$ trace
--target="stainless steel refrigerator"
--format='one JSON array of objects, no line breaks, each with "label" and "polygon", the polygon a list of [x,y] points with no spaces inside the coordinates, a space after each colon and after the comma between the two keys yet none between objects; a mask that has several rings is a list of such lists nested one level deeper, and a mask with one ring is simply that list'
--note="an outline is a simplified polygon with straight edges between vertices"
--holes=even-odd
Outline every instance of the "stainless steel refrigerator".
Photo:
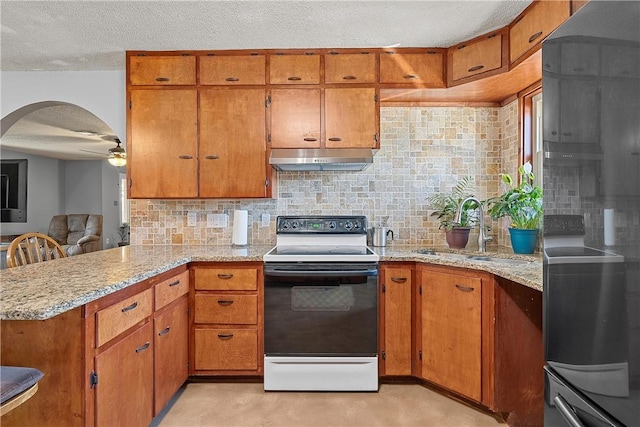
[{"label": "stainless steel refrigerator", "polygon": [[591,0],[543,42],[543,112],[544,268],[543,324],[546,365],[545,370],[545,426],[640,426],[640,1],[597,1]]}]

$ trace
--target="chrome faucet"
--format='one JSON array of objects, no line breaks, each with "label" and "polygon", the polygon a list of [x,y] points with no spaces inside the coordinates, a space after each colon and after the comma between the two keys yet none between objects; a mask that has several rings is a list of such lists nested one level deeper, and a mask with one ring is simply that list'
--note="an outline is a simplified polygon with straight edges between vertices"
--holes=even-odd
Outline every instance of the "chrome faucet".
[{"label": "chrome faucet", "polygon": [[487,236],[485,227],[484,218],[484,213],[482,204],[479,200],[474,197],[467,197],[460,203],[457,209],[455,217],[455,222],[461,222],[463,207],[468,201],[472,201],[476,202],[479,210],[479,214],[480,230],[478,236],[478,247],[480,252],[486,252],[486,242],[493,240],[493,236]]}]

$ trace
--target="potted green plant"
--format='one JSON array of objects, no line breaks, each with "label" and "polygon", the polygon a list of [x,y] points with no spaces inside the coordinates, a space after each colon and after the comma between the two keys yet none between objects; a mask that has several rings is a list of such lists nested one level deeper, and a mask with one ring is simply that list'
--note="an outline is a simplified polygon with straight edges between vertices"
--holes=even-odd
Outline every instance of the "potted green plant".
[{"label": "potted green plant", "polygon": [[519,168],[520,178],[520,183],[516,186],[510,174],[500,174],[504,190],[502,195],[487,200],[488,211],[492,218],[496,219],[508,216],[510,220],[510,233],[512,246],[515,253],[522,253],[529,254],[534,252],[539,231],[539,227],[543,214],[543,196],[542,189],[533,183],[534,179],[531,163],[527,162]]},{"label": "potted green plant", "polygon": [[445,230],[447,244],[452,248],[465,248],[468,241],[470,230],[477,223],[477,218],[474,213],[478,206],[475,202],[470,202],[466,203],[463,209],[460,221],[456,223],[455,218],[458,207],[463,200],[468,197],[473,196],[474,186],[473,177],[466,176],[461,178],[453,189],[451,193],[437,193],[427,198],[427,200],[433,210],[430,216],[436,216],[440,223],[439,228]]},{"label": "potted green plant", "polygon": [[129,234],[129,224],[125,222],[118,228],[118,234],[120,238],[120,241],[118,242],[118,246],[125,246],[129,244],[128,240]]}]

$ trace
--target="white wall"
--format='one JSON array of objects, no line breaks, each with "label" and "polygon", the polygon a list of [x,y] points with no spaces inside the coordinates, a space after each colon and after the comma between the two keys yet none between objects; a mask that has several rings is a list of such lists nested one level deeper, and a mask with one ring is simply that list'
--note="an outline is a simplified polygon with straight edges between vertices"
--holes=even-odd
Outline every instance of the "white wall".
[{"label": "white wall", "polygon": [[7,235],[22,234],[28,232],[42,232],[46,234],[52,216],[64,211],[65,199],[65,189],[64,184],[65,166],[63,161],[35,155],[15,152],[7,150],[0,150],[0,156],[4,159],[28,159],[27,182],[28,186],[27,193],[27,223],[1,223],[0,234]]},{"label": "white wall", "polygon": [[[102,165],[102,203],[103,225],[103,248],[107,248],[116,246],[119,239],[117,231],[120,224],[119,199],[119,193],[120,189],[119,184],[119,169],[111,165],[107,162],[103,160]],[[107,238],[109,242],[107,245]]]},{"label": "white wall", "polygon": [[126,141],[126,103],[125,71],[114,71],[53,72],[46,71],[38,72],[0,72],[0,88],[1,94],[0,113],[3,117],[22,107],[38,102],[47,101],[59,101],[73,103],[89,111],[105,122],[114,131],[121,141]]}]

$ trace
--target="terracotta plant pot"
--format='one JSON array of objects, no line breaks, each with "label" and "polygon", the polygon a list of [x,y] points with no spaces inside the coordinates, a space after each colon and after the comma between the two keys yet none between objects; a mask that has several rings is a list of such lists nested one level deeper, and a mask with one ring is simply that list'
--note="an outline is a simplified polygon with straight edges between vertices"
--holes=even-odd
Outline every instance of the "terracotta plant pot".
[{"label": "terracotta plant pot", "polygon": [[446,230],[446,239],[447,243],[450,248],[456,248],[461,249],[465,248],[468,242],[471,227],[455,227],[450,230]]}]

